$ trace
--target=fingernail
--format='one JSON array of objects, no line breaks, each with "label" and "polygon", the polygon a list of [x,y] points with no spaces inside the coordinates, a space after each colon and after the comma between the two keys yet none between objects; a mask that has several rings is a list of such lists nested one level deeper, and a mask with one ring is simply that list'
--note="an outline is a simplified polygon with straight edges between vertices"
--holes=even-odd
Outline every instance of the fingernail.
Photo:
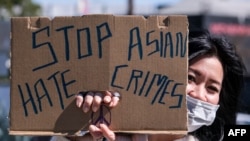
[{"label": "fingernail", "polygon": [[86,114],[89,110],[89,108],[87,107],[83,107],[83,110]]},{"label": "fingernail", "polygon": [[108,103],[112,100],[111,99],[110,97],[104,97],[104,102]]},{"label": "fingernail", "polygon": [[109,106],[112,107],[114,106],[114,103],[112,102],[111,101]]},{"label": "fingernail", "polygon": [[97,112],[98,108],[99,107],[93,106],[95,107],[92,107],[93,112]]},{"label": "fingernail", "polygon": [[102,123],[100,123],[99,127],[100,126],[102,129],[105,125]]},{"label": "fingernail", "polygon": [[78,108],[80,108],[81,104],[80,106],[80,102],[76,101],[78,102],[76,103]]}]

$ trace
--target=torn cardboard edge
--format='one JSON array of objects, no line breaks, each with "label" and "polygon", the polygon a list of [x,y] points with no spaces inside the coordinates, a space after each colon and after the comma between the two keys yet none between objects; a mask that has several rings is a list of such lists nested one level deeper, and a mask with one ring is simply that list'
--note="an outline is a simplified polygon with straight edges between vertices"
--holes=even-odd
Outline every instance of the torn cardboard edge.
[{"label": "torn cardboard edge", "polygon": [[[81,17],[56,17],[51,20],[45,17],[21,17],[12,19],[11,52],[11,100],[10,123],[10,134],[29,135],[62,135],[67,132],[78,134],[79,130],[86,130],[88,127],[89,116],[83,116],[76,108],[73,97],[78,89],[118,90],[122,95],[122,102],[113,110],[106,113],[112,113],[112,119],[111,130],[127,133],[133,132],[134,133],[186,133],[186,116],[185,93],[187,65],[187,46],[188,24],[187,17],[183,15],[153,15],[146,18],[140,15],[136,16],[92,15],[85,15]],[[87,59],[83,58],[85,52],[80,52],[79,49],[85,49],[88,47],[93,47]],[[45,60],[50,62],[54,59],[58,61],[51,64],[43,65]],[[52,80],[58,80],[56,87]],[[91,80],[91,82],[86,83],[82,80]],[[65,86],[72,82],[69,89]],[[163,50],[153,50],[157,47]],[[45,98],[41,99],[43,93]],[[112,86],[104,84],[114,84]],[[175,122],[178,118],[180,122]],[[52,49],[54,54],[51,55]],[[86,45],[83,43],[90,43]],[[69,52],[65,51],[67,48]]]}]

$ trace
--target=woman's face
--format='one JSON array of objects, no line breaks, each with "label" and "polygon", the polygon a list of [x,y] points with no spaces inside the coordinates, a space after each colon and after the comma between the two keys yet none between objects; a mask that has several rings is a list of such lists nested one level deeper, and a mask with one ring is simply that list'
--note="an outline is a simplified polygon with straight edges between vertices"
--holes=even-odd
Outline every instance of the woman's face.
[{"label": "woman's face", "polygon": [[188,73],[188,77],[187,94],[192,97],[212,104],[218,104],[219,100],[219,95],[221,90],[223,78],[223,68],[221,63],[217,57],[213,56],[203,56],[205,57],[198,58],[191,61],[189,65]]}]

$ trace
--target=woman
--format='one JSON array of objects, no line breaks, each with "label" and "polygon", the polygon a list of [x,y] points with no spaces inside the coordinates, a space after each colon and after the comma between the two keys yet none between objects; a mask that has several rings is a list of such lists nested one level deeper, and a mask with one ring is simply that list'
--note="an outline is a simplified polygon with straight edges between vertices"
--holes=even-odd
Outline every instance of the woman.
[{"label": "woman", "polygon": [[[183,140],[218,141],[223,139],[224,124],[235,124],[238,98],[243,84],[243,80],[244,66],[240,58],[237,54],[234,46],[224,38],[215,37],[211,35],[206,31],[193,31],[189,33],[189,58],[188,81],[187,90],[188,124],[188,135],[184,137],[170,137],[174,140],[179,141]],[[139,141],[137,140],[146,141],[160,141],[169,139],[169,136],[163,135],[139,135],[125,136],[115,135],[106,125],[102,124],[98,127],[90,125],[89,130],[95,141],[100,140],[104,137],[110,141],[130,140]],[[101,94],[90,93],[83,97],[79,95],[76,98],[76,104],[79,108],[82,107],[84,112],[91,110],[96,111],[100,105],[102,101],[111,105],[109,107],[115,107],[118,103],[119,97],[115,96],[110,92],[107,91],[103,94],[106,95],[102,98]]]},{"label": "woman", "polygon": [[[189,43],[189,71],[195,63],[199,58],[203,58],[202,56],[212,59],[210,58],[216,57],[221,64],[223,76],[221,82],[221,87],[217,87],[209,86],[207,87],[212,94],[216,94],[215,98],[214,96],[215,101],[206,101],[210,103],[220,105],[216,113],[216,117],[213,122],[210,126],[203,126],[197,130],[189,133],[189,134],[194,136],[203,141],[209,140],[214,141],[218,140],[222,140],[223,136],[224,126],[226,124],[236,124],[236,117],[238,98],[241,92],[243,84],[243,76],[245,67],[240,58],[237,54],[234,46],[224,38],[215,37],[211,36],[208,32],[191,32],[189,36],[190,36]],[[192,75],[188,74],[188,78],[189,80],[187,88],[187,94],[192,97],[197,98],[189,93],[189,86],[196,81]],[[207,68],[208,74],[212,69]],[[219,69],[216,73],[220,73]]]}]

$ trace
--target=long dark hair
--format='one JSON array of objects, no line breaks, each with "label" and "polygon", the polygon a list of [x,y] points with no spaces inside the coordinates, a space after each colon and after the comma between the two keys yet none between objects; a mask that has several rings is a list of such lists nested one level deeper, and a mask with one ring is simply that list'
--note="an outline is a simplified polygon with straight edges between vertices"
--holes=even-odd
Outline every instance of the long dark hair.
[{"label": "long dark hair", "polygon": [[220,94],[219,103],[220,107],[217,112],[216,118],[211,126],[204,126],[197,130],[189,134],[196,136],[199,140],[204,141],[215,141],[223,139],[224,124],[236,124],[236,116],[238,99],[243,85],[243,78],[245,67],[240,57],[236,52],[235,46],[231,43],[224,37],[219,37],[211,35],[207,30],[196,30],[194,31],[190,31],[189,36],[189,63],[193,59],[202,55],[216,55],[222,63],[224,71],[224,75],[221,93]]}]

